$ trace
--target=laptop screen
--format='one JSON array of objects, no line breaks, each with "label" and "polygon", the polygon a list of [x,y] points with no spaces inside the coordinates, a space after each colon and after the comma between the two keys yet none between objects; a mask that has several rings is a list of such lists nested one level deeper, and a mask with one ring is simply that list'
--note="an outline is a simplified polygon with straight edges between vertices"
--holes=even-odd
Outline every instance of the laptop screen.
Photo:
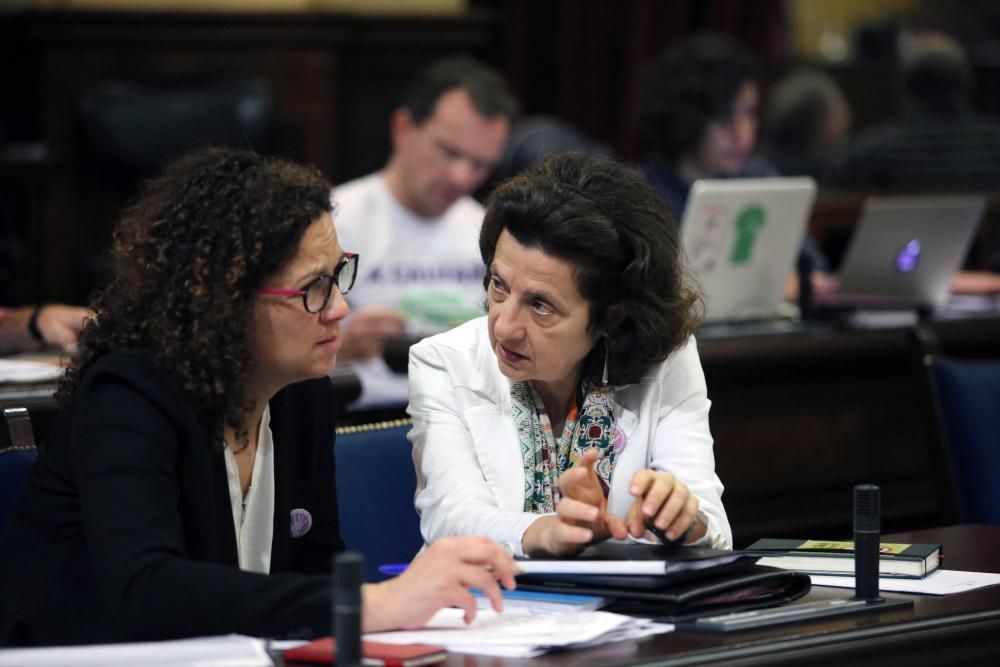
[{"label": "laptop screen", "polygon": [[966,255],[985,208],[985,199],[980,196],[936,196],[932,197],[872,197],[866,201],[840,270],[841,276],[839,303],[849,301],[851,295],[857,295],[861,304],[871,302],[859,297],[882,297],[888,300],[918,305],[937,306],[947,299],[952,281]]},{"label": "laptop screen", "polygon": [[697,276],[706,300],[706,321],[755,319],[775,317],[785,294],[787,277],[792,270],[803,238],[816,189],[815,182],[810,178],[767,178],[758,179],[700,180],[694,184],[682,220],[682,243],[689,266]]}]

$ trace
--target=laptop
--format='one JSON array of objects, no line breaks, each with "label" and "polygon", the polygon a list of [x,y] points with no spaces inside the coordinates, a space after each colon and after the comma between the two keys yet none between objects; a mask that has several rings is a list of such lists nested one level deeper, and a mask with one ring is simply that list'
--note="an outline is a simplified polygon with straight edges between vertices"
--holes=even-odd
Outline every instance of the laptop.
[{"label": "laptop", "polygon": [[784,299],[787,279],[794,266],[806,229],[808,216],[816,193],[816,184],[810,177],[784,178],[700,180],[694,183],[682,218],[681,241],[689,266],[696,274],[705,298],[707,322],[743,321],[775,318]]},{"label": "laptop", "polygon": [[821,302],[831,305],[867,307],[938,307],[947,300],[954,276],[963,263],[985,208],[985,198],[981,196],[909,196],[905,197],[873,197],[866,200],[840,269],[840,289]]}]

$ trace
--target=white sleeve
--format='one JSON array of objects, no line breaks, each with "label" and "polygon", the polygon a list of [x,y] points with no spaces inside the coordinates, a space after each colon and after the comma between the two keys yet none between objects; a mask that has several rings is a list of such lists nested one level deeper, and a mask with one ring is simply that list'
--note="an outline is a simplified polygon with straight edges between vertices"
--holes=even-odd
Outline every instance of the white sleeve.
[{"label": "white sleeve", "polygon": [[[409,413],[414,421],[409,437],[413,446],[413,457],[417,478],[415,505],[421,520],[421,531],[425,542],[430,543],[442,537],[466,535],[482,535],[493,539],[514,555],[523,555],[522,540],[525,529],[542,515],[501,509],[496,487],[480,465],[473,434],[458,407],[457,391],[440,353],[431,345],[418,345],[411,348],[409,363]],[[474,420],[476,407],[466,414]]]},{"label": "white sleeve", "polygon": [[654,470],[669,471],[686,484],[699,501],[700,510],[708,522],[708,533],[697,544],[723,549],[732,548],[732,532],[722,501],[723,486],[715,471],[713,444],[708,418],[710,406],[706,385],[695,342],[693,337],[668,360],[669,368],[662,378],[659,417],[652,449],[650,467]]}]

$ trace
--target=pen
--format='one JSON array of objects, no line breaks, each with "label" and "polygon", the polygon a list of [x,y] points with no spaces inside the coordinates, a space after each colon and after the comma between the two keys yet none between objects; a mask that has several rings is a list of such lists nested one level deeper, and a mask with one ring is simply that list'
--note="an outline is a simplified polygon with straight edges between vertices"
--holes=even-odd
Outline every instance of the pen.
[{"label": "pen", "polygon": [[394,576],[403,573],[408,566],[408,563],[399,563],[397,564],[386,564],[378,566],[378,570],[381,574]]}]

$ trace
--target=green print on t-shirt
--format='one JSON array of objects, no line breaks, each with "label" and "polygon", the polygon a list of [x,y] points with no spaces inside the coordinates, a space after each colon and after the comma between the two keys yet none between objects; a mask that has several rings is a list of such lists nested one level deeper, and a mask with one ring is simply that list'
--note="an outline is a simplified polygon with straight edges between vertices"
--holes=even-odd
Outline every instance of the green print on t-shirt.
[{"label": "green print on t-shirt", "polygon": [[759,205],[749,205],[738,213],[735,225],[735,235],[730,258],[731,265],[747,264],[751,259],[755,242],[759,232],[766,222],[766,215],[763,207]]}]

